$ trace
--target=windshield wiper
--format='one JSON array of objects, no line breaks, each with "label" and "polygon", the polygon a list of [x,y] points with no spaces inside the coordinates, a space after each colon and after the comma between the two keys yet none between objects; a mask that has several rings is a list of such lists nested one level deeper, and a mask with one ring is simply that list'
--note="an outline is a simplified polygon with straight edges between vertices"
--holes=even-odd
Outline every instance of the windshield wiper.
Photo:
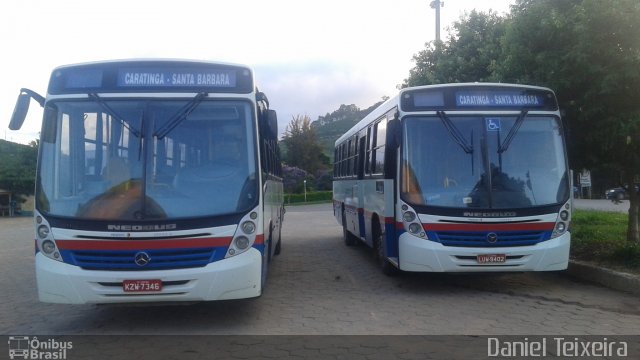
[{"label": "windshield wiper", "polygon": [[126,129],[136,137],[139,138],[141,137],[141,132],[134,128],[133,128],[120,116],[106,103],[104,101],[101,97],[94,93],[88,93],[88,97],[93,100],[101,106],[104,111],[112,117],[119,121]]},{"label": "windshield wiper", "polygon": [[497,153],[501,154],[507,150],[509,146],[525,119],[527,114],[528,114],[528,110],[523,110],[518,117],[515,122],[515,123],[507,135],[503,143],[499,147]]},{"label": "windshield wiper", "polygon": [[437,111],[436,113],[441,120],[445,128],[446,128],[453,139],[464,151],[465,153],[469,154],[473,153],[473,149],[466,141],[466,140],[460,131],[447,116],[444,111]]},{"label": "windshield wiper", "polygon": [[189,102],[180,109],[168,120],[166,124],[159,129],[154,133],[154,136],[161,140],[167,135],[176,127],[186,119],[193,111],[200,104],[204,97],[208,96],[208,93],[204,92],[200,92]]}]

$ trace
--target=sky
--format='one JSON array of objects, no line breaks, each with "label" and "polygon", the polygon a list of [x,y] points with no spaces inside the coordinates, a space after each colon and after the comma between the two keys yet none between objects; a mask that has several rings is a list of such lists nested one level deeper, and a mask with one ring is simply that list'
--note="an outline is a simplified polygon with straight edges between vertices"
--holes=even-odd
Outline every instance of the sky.
[{"label": "sky", "polygon": [[[136,0],[91,1],[87,0],[2,0],[0,4],[0,48],[4,54],[0,63],[0,139],[27,144],[38,137],[42,112],[36,102],[32,101],[29,114],[21,130],[11,131],[8,126],[20,88],[29,88],[44,96],[51,71],[59,65],[114,59],[143,58],[190,59],[239,63],[253,67],[258,88],[267,94],[271,107],[276,110],[281,134],[294,116],[307,115],[313,120],[337,109],[342,104],[353,104],[365,109],[386,96],[393,96],[413,66],[412,56],[425,48],[425,43],[435,39],[435,10],[430,8],[430,0],[328,0],[316,1],[294,0],[182,0],[178,1]],[[444,41],[448,34],[447,27],[471,10],[486,11],[490,9],[499,14],[507,13],[515,0],[445,0],[441,12],[441,36]]]}]

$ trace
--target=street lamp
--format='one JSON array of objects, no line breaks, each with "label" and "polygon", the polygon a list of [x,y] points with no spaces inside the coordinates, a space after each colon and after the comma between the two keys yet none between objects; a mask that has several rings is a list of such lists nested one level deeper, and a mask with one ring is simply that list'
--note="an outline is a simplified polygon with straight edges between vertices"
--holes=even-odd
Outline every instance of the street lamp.
[{"label": "street lamp", "polygon": [[431,1],[430,6],[431,8],[436,10],[436,41],[439,42],[440,40],[440,8],[444,6],[444,1],[440,0],[435,0]]},{"label": "street lamp", "polygon": [[306,185],[307,181],[305,180],[303,181],[304,185],[304,197],[306,203],[307,201],[307,192]]}]

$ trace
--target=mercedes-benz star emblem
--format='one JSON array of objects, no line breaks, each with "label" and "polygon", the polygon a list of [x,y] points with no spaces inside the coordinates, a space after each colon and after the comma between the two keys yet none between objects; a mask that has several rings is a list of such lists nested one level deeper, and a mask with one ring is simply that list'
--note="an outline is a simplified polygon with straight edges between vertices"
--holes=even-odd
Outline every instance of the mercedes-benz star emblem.
[{"label": "mercedes-benz star emblem", "polygon": [[497,242],[498,241],[498,237],[497,234],[492,232],[492,233],[487,234],[486,240],[488,241],[486,242],[492,243],[492,244]]},{"label": "mercedes-benz star emblem", "polygon": [[145,252],[137,252],[134,258],[135,263],[139,266],[142,267],[147,265],[151,260],[150,256]]}]

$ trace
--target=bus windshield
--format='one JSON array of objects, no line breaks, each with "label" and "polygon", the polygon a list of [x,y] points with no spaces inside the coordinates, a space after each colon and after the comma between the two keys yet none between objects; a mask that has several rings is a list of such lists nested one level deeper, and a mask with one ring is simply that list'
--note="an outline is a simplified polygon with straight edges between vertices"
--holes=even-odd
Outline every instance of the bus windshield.
[{"label": "bus windshield", "polygon": [[195,100],[191,99],[118,100],[101,98],[95,95],[89,97],[90,101],[62,100],[48,103],[45,111],[39,168],[37,206],[40,211],[48,215],[89,219],[130,221],[150,219],[172,219],[211,216],[237,213],[249,210],[257,201],[256,159],[254,117],[250,101]]},{"label": "bus windshield", "polygon": [[401,188],[402,198],[410,204],[452,208],[513,209],[557,204],[567,200],[569,196],[569,186],[562,135],[558,118],[551,116],[535,116],[523,114],[510,116],[500,115],[453,116],[447,115],[417,117],[407,117],[403,123],[403,138]]}]

